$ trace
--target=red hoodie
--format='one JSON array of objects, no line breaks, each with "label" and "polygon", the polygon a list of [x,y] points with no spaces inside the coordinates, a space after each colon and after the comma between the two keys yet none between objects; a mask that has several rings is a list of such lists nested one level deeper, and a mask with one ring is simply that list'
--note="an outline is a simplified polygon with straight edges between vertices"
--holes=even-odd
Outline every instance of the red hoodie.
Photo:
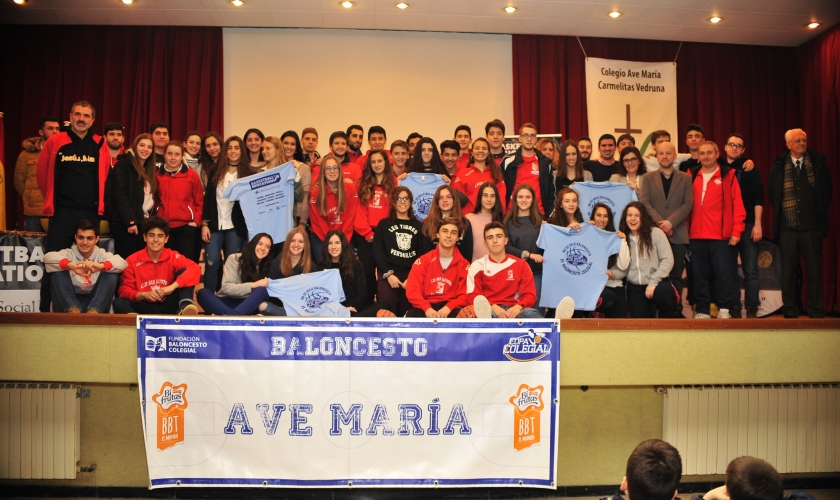
[{"label": "red hoodie", "polygon": [[338,198],[335,192],[328,188],[326,197],[327,217],[323,217],[317,206],[317,202],[319,191],[317,185],[313,182],[310,195],[310,222],[312,231],[322,242],[329,230],[338,229],[342,230],[350,242],[354,229],[354,222],[358,214],[359,201],[354,183],[343,183],[346,196],[346,200],[343,213],[339,213],[337,209],[338,203]]},{"label": "red hoodie", "polygon": [[467,292],[471,303],[477,295],[484,295],[491,305],[513,306],[517,304],[524,308],[533,308],[536,302],[536,289],[532,271],[526,262],[512,255],[506,255],[506,259],[502,262],[496,262],[488,255],[475,261],[470,265],[467,283]]},{"label": "red hoodie", "polygon": [[[48,217],[55,215],[55,206],[54,202],[56,173],[55,164],[58,153],[61,148],[73,142],[67,131],[55,134],[45,141],[38,159],[36,170],[38,186],[44,196],[43,216]],[[107,144],[100,135],[90,133],[94,142],[100,145],[98,163],[98,178],[99,190],[98,211],[99,215],[104,215],[105,205],[104,198],[106,181],[111,169],[111,160]]]},{"label": "red hoodie", "polygon": [[[127,298],[133,301],[137,301],[137,293],[142,292],[147,292],[168,286],[176,281],[180,287],[188,287],[197,285],[201,275],[201,268],[193,261],[168,248],[163,249],[157,262],[153,261],[145,248],[126,258],[127,266],[122,275],[118,293],[119,297]],[[175,280],[175,271],[184,270],[182,274]]]},{"label": "red hoodie", "polygon": [[432,303],[446,302],[446,306],[451,310],[467,305],[466,281],[470,264],[462,256],[456,246],[453,250],[453,260],[444,272],[439,257],[439,248],[436,248],[417,259],[412,267],[406,282],[406,295],[411,305],[424,311],[432,307]]},{"label": "red hoodie", "polygon": [[182,164],[181,168],[173,174],[166,171],[164,163],[157,172],[157,189],[155,195],[156,210],[158,215],[168,220],[172,228],[180,227],[192,222],[201,227],[202,217],[204,198],[202,185],[197,173],[186,165]]},{"label": "red hoodie", "polygon": [[376,227],[382,219],[389,216],[391,207],[390,197],[380,185],[375,185],[373,194],[366,204],[360,202],[358,206],[359,211],[355,217],[355,228],[356,232],[368,241],[372,240],[374,233]]},{"label": "red hoodie", "polygon": [[456,177],[452,183],[452,187],[461,192],[468,198],[467,202],[462,208],[462,213],[473,213],[476,200],[479,195],[479,188],[485,182],[494,182],[497,188],[499,192],[499,200],[504,208],[506,198],[506,186],[502,178],[497,182],[493,181],[491,172],[489,168],[485,168],[482,172],[473,165],[470,166],[458,172]]}]

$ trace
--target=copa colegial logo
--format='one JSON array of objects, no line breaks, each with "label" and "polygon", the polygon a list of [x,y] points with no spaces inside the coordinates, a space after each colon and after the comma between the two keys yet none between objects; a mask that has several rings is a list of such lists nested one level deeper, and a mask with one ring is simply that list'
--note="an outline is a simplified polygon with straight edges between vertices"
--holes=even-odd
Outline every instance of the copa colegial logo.
[{"label": "copa colegial logo", "polygon": [[551,352],[551,341],[543,335],[534,331],[533,329],[529,329],[528,333],[516,337],[512,337],[504,347],[503,351],[506,357],[513,361],[522,362],[537,361]]}]

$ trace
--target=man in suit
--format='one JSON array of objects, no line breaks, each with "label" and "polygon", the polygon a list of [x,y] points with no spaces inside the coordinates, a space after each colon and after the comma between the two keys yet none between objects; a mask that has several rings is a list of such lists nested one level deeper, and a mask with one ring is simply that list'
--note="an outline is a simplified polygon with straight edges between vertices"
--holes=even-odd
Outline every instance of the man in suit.
[{"label": "man in suit", "polygon": [[676,149],[674,145],[666,142],[658,144],[656,157],[659,165],[659,170],[643,174],[640,184],[639,198],[653,220],[668,237],[674,258],[674,265],[670,274],[671,282],[682,293],[684,286],[682,275],[685,268],[685,257],[689,242],[687,219],[691,212],[694,201],[690,175],[675,169]]},{"label": "man in suit", "polygon": [[782,274],[781,284],[783,303],[783,313],[786,318],[796,318],[799,314],[796,298],[796,272],[801,254],[805,263],[808,287],[807,312],[810,318],[824,318],[822,290],[822,255],[823,239],[828,235],[829,219],[829,206],[832,194],[830,172],[824,155],[807,147],[807,135],[801,128],[786,131],[785,138],[789,151],[778,158],[771,169],[768,185],[770,199],[774,212],[774,236],[780,243]]}]

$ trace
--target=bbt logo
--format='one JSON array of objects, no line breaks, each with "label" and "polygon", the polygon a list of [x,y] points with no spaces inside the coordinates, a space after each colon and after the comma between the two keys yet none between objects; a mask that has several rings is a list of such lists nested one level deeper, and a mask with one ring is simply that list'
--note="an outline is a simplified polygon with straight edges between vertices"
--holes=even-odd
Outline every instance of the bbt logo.
[{"label": "bbt logo", "polygon": [[514,407],[514,450],[520,451],[540,443],[540,412],[545,408],[542,400],[543,386],[530,387],[526,384],[521,384],[516,394],[508,400]]},{"label": "bbt logo", "polygon": [[151,399],[157,406],[157,449],[162,451],[184,442],[185,429],[184,412],[188,405],[186,397],[187,384],[175,385],[167,381],[162,386],[159,393],[153,395]]}]

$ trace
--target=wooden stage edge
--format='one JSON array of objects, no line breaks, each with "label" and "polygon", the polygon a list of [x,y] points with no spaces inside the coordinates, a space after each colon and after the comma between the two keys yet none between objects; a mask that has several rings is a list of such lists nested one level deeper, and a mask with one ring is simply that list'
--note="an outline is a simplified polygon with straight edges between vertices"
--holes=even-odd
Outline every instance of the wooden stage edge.
[{"label": "wooden stage edge", "polygon": [[[692,319],[570,319],[562,320],[563,329],[575,331],[596,330],[604,331],[625,330],[749,330],[840,330],[840,318],[812,319],[802,315],[797,319],[786,319],[779,315],[766,318],[721,320],[715,319],[696,320]],[[49,313],[0,313],[0,325],[77,325],[88,326],[135,326],[137,315],[104,314],[98,315]]]}]

